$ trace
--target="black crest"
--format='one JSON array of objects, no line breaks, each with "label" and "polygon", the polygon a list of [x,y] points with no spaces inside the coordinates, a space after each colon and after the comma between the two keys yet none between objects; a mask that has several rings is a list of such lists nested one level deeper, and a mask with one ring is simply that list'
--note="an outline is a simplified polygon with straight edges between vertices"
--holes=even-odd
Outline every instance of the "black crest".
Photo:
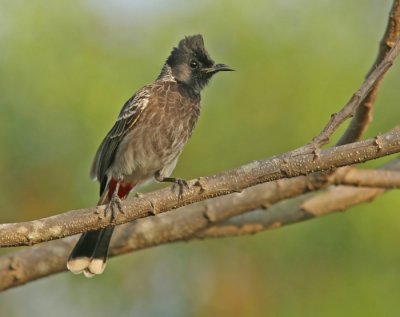
[{"label": "black crest", "polygon": [[166,74],[171,74],[176,81],[189,92],[198,95],[202,89],[206,86],[212,76],[220,71],[226,71],[233,70],[224,64],[215,64],[205,48],[202,35],[195,35],[186,37],[179,42],[178,46],[173,49],[159,77],[157,78],[161,78]]},{"label": "black crest", "polygon": [[198,34],[199,35],[188,36],[183,39],[179,42],[178,46],[173,49],[167,61],[170,66],[174,66],[185,62],[190,57],[194,57],[204,65],[207,66],[213,66],[214,62],[209,55],[205,48],[203,39],[202,35]]}]

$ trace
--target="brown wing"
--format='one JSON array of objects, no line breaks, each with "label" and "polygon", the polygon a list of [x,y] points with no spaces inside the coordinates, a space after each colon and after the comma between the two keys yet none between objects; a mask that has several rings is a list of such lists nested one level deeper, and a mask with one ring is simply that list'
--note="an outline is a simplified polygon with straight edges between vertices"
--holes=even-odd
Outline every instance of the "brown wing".
[{"label": "brown wing", "polygon": [[90,175],[92,179],[96,179],[101,182],[100,191],[100,195],[103,193],[107,180],[106,172],[114,160],[118,146],[123,138],[129,130],[130,131],[147,105],[150,95],[151,86],[145,86],[126,102],[121,111],[116,122],[103,141],[97,151],[92,165]]}]

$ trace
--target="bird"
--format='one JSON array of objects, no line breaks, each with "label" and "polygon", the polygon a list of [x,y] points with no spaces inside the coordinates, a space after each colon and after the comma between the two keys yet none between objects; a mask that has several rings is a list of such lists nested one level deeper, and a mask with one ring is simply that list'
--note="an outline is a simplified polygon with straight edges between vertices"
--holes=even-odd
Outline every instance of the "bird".
[{"label": "bird", "polygon": [[[172,50],[159,75],[153,83],[146,85],[138,91],[124,104],[115,123],[98,148],[91,168],[90,177],[100,182],[100,197],[98,205],[106,205],[105,214],[111,212],[111,219],[115,218],[117,210],[123,212],[122,200],[126,198],[132,189],[153,180],[160,182],[170,182],[179,187],[178,200],[182,197],[184,188],[188,186],[185,179],[170,177],[185,146],[192,133],[200,114],[200,93],[214,75],[221,71],[233,71],[228,65],[214,62],[207,51],[201,34],[184,37]],[[83,273],[87,278],[103,273],[106,263],[110,241],[114,227],[90,231],[82,234],[67,260],[67,269],[76,274]]]}]

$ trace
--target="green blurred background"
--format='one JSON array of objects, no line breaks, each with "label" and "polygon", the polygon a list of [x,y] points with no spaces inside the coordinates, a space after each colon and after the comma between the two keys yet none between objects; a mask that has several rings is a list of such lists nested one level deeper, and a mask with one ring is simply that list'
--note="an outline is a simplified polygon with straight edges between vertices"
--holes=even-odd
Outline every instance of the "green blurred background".
[{"label": "green blurred background", "polygon": [[[310,140],[324,125],[332,112],[338,111],[359,85],[375,57],[391,5],[390,0],[368,1],[363,0],[311,1],[302,0],[266,1],[127,1],[59,1],[16,0],[0,2],[0,198],[2,208],[0,222],[15,222],[53,215],[60,212],[95,205],[99,186],[88,179],[88,172],[95,150],[115,119],[122,105],[136,90],[156,77],[171,49],[185,35],[202,33],[209,52],[216,61],[229,64],[239,71],[218,75],[204,92],[202,116],[193,137],[187,146],[174,174],[188,179],[228,169],[253,160],[290,150]],[[399,198],[396,191],[369,203],[347,212],[249,237],[232,238],[167,245],[111,259],[104,275],[90,279],[63,273],[0,294],[0,316],[272,316],[400,316]],[[399,124],[399,68],[397,64],[389,73],[381,90],[368,136],[383,132]]]}]

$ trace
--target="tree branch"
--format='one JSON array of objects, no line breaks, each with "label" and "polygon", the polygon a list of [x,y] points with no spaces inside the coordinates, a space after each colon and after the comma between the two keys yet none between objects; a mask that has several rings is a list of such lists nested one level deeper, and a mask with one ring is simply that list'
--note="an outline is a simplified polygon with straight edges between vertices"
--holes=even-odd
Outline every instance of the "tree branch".
[{"label": "tree branch", "polygon": [[[371,201],[392,187],[388,183],[386,188],[339,186],[329,186],[327,190],[316,196],[309,198],[309,195],[301,197],[294,198],[294,204],[286,201],[282,204],[276,204],[267,210],[258,210],[231,218],[223,222],[197,233],[196,236],[202,238],[233,236],[247,234],[254,234],[261,231],[272,229],[314,218],[324,216],[339,211],[343,211],[360,204]],[[369,176],[370,180],[368,180],[363,170],[358,170],[353,168],[349,168],[349,173],[357,173],[361,176],[361,183],[368,185],[372,185],[375,172],[388,172],[391,176],[397,176],[400,172],[400,159],[395,159],[382,167],[382,170],[370,170]],[[327,178],[328,183],[333,180],[330,174]],[[354,183],[354,174],[349,182]],[[342,173],[339,169],[334,173]],[[345,177],[342,184],[346,184]],[[397,183],[398,179],[393,181]]]},{"label": "tree branch", "polygon": [[[372,110],[382,78],[379,78],[357,109],[354,116],[345,132],[336,145],[341,145],[357,141],[361,138],[372,119]],[[378,64],[382,62],[389,51],[393,47],[395,42],[400,36],[400,0],[394,0],[390,13],[386,29],[383,37],[380,43],[378,55],[377,55],[376,59],[368,73],[367,76],[373,72]]]},{"label": "tree branch", "polygon": [[[251,187],[240,193],[236,193],[195,204],[152,217],[144,218],[128,224],[117,227],[111,245],[110,254],[114,256],[157,245],[178,241],[186,241],[192,239],[253,234],[258,232],[317,217],[370,200],[385,190],[372,188],[348,188],[349,190],[337,194],[333,203],[324,203],[304,208],[302,204],[303,199],[297,202],[297,206],[289,206],[273,205],[277,202],[328,186],[333,178],[330,176],[323,179],[310,178],[301,176],[293,179],[284,179]],[[53,274],[66,270],[66,259],[76,241],[76,237],[70,237],[65,239],[42,244],[4,256],[0,258],[0,291],[13,287]],[[396,159],[384,168],[392,170],[400,170],[400,160]],[[358,172],[365,173],[352,168],[348,171],[353,175],[352,180]],[[376,171],[372,170],[369,176],[373,178]],[[264,209],[244,214],[249,211],[260,208]],[[392,176],[397,176],[399,172],[392,172]],[[362,178],[367,179],[364,173]]]},{"label": "tree branch", "polygon": [[323,145],[328,143],[331,136],[338,127],[347,119],[353,116],[361,103],[367,96],[371,90],[383,77],[383,76],[392,65],[394,60],[398,55],[400,51],[400,38],[397,38],[393,46],[380,63],[370,72],[360,88],[351,98],[341,111],[332,115],[331,118],[320,134],[314,137],[310,145],[315,148],[319,148]]},{"label": "tree branch", "polygon": [[[276,201],[301,194],[312,188],[318,188],[316,180],[314,185],[309,184],[305,176],[292,179],[284,179],[279,181],[263,184],[249,188],[240,193],[236,193],[184,207],[151,217],[144,218],[128,224],[116,227],[110,247],[110,255],[113,256],[164,243],[188,239],[198,231],[206,228],[210,225],[232,215],[236,215],[246,211],[269,205]],[[65,239],[42,244],[4,256],[0,258],[0,291],[23,284],[27,282],[66,270],[66,259],[76,241],[75,236]]]},{"label": "tree branch", "polygon": [[104,206],[73,211],[42,219],[28,222],[5,224],[0,225],[0,247],[30,245],[64,237],[87,231],[125,223],[144,217],[167,211],[181,206],[214,197],[241,191],[246,188],[254,185],[283,178],[289,178],[301,175],[306,175],[313,172],[329,170],[339,167],[358,163],[400,152],[400,129],[396,129],[381,136],[364,141],[323,150],[317,158],[312,154],[296,154],[290,152],[260,161],[256,161],[232,170],[212,176],[190,181],[190,189],[186,190],[181,202],[177,202],[177,196],[168,188],[149,193],[141,197],[128,200],[124,205],[126,214],[120,214],[114,222],[110,223],[109,219],[102,216]]},{"label": "tree branch", "polygon": [[336,185],[343,185],[359,187],[372,187],[381,188],[385,189],[400,188],[400,172],[395,171],[383,170],[361,170],[349,167],[344,167],[339,169],[334,173],[328,176],[330,183]]},{"label": "tree branch", "polygon": [[[208,228],[197,233],[195,237],[200,239],[207,238],[216,238],[255,234],[266,230],[277,229],[290,224],[293,224],[331,214],[340,211],[344,211],[350,208],[366,202],[369,202],[386,191],[380,188],[359,188],[343,186],[328,188],[328,192],[334,191],[336,194],[329,193],[326,197],[323,193],[308,200],[306,205],[302,202],[308,197],[295,198],[296,204],[289,204],[285,201],[277,204],[266,210],[257,210],[241,215],[232,218],[220,224]],[[319,198],[314,203],[313,198]]]},{"label": "tree branch", "polygon": [[[372,110],[382,78],[380,78],[376,83],[357,109],[356,113],[345,132],[337,143],[337,145],[345,144],[359,140],[364,133],[372,119]],[[400,39],[400,0],[394,0],[389,16],[385,32],[380,43],[378,55],[374,63],[368,72],[367,77],[373,72],[378,64],[381,63],[395,43],[396,39]],[[332,188],[328,191],[322,194],[317,194],[304,203],[304,206],[312,209],[320,203],[323,209],[324,204],[329,203],[333,206],[336,206],[337,201],[336,196],[343,196],[343,192],[352,192],[355,190],[340,186],[336,189]],[[335,176],[339,175],[340,172],[336,171]],[[387,178],[384,177],[379,180],[384,180]],[[350,196],[347,197],[351,200]],[[309,177],[315,177],[314,175]]]}]

